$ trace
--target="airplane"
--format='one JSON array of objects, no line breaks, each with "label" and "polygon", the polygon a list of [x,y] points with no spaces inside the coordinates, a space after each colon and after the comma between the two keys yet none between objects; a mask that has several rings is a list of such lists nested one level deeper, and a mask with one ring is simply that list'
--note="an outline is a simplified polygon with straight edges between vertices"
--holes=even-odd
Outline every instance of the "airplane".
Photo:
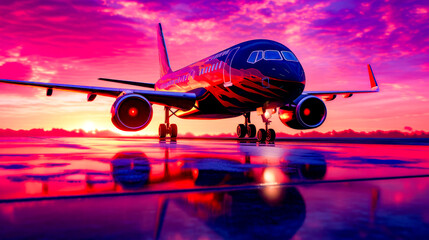
[{"label": "airplane", "polygon": [[[54,89],[64,90],[87,93],[87,102],[93,101],[97,95],[112,97],[116,98],[111,108],[112,122],[118,129],[125,131],[138,131],[143,129],[151,122],[153,114],[152,104],[164,105],[165,121],[159,125],[159,136],[162,140],[168,135],[173,139],[177,137],[178,131],[177,124],[170,124],[170,117],[174,116],[184,119],[218,119],[244,116],[244,123],[237,126],[237,138],[247,137],[252,138],[257,137],[258,142],[274,142],[276,135],[275,130],[269,128],[271,116],[277,112],[281,122],[288,127],[295,129],[311,129],[316,128],[323,124],[327,115],[327,110],[324,101],[334,100],[338,94],[348,98],[355,94],[379,92],[379,88],[370,64],[368,70],[370,80],[371,90],[352,91],[304,91],[306,80],[303,68],[296,56],[289,48],[279,42],[263,39],[252,40],[240,43],[189,65],[176,71],[171,69],[161,24],[157,25],[157,41],[159,54],[160,72],[160,79],[154,83],[139,82],[105,78],[99,78],[99,80],[148,88],[152,90],[146,90],[131,88],[116,88],[62,84],[0,79],[4,83],[46,88],[46,96],[52,96]],[[250,114],[255,111],[260,116],[266,127],[256,131],[255,125],[250,122]]]}]

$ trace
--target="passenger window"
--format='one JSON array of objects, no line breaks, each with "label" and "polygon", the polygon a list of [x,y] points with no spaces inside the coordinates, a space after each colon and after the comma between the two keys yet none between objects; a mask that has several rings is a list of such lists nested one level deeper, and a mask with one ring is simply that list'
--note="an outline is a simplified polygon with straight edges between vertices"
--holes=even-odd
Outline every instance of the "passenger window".
[{"label": "passenger window", "polygon": [[247,61],[249,63],[255,63],[256,58],[258,53],[259,52],[255,51],[251,53]]},{"label": "passenger window", "polygon": [[280,54],[281,53],[275,50],[266,50],[264,53],[264,59],[267,60],[283,60],[283,59]]},{"label": "passenger window", "polygon": [[285,59],[285,60],[292,61],[297,61],[298,63],[298,60],[294,54],[292,52],[288,51],[282,51],[282,54]]}]

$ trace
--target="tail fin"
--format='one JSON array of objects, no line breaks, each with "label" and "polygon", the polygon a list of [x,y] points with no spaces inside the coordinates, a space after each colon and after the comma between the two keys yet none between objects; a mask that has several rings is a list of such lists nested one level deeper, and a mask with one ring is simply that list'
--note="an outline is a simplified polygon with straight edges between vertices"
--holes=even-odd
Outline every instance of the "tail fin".
[{"label": "tail fin", "polygon": [[158,24],[157,33],[158,47],[159,55],[160,71],[160,75],[161,77],[168,73],[172,72],[169,61],[166,47],[163,34],[162,31],[161,23]]}]

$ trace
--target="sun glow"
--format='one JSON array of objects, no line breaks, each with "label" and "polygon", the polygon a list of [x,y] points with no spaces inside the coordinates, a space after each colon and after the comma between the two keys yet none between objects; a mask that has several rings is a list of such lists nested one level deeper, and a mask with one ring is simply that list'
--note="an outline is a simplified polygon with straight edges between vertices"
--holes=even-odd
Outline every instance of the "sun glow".
[{"label": "sun glow", "polygon": [[95,132],[96,129],[94,123],[91,121],[86,121],[83,125],[82,129],[86,132],[88,133],[91,132]]}]

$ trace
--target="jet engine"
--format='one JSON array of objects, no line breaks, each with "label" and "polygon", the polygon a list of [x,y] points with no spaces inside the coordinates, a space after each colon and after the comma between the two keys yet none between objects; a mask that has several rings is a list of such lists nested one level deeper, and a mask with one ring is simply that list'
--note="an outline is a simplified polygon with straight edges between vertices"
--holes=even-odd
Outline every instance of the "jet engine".
[{"label": "jet engine", "polygon": [[136,131],[140,130],[144,128],[149,124],[151,120],[153,115],[153,111],[152,106],[148,100],[141,95],[133,94],[126,94],[117,98],[113,105],[111,109],[112,117],[112,123],[119,129],[125,131]]},{"label": "jet engine", "polygon": [[318,127],[324,122],[326,118],[327,112],[326,106],[322,100],[314,96],[308,95],[303,95],[295,99],[293,103],[280,108],[278,113],[280,119],[282,123],[294,129],[310,129]]}]

